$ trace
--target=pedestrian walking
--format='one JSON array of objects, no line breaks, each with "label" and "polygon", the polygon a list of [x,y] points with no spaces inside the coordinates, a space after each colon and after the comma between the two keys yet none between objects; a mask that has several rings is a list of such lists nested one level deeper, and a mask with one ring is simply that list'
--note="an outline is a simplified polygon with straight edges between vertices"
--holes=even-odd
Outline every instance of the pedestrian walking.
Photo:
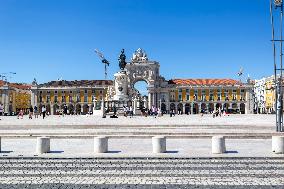
[{"label": "pedestrian walking", "polygon": [[[0,103],[0,116],[4,116],[3,115],[3,111],[4,113],[3,107],[2,103],[1,105]],[[1,121],[1,117],[0,118]]]},{"label": "pedestrian walking", "polygon": [[34,113],[36,120],[38,117],[38,110],[37,106],[34,106]]},{"label": "pedestrian walking", "polygon": [[127,110],[126,106],[123,106],[123,108],[124,116],[127,117]]},{"label": "pedestrian walking", "polygon": [[23,119],[23,115],[24,113],[22,109],[21,108],[18,114],[18,120],[21,116],[21,119]]},{"label": "pedestrian walking", "polygon": [[46,114],[46,109],[44,105],[42,108],[42,112],[41,110],[43,116],[43,120],[45,118]]},{"label": "pedestrian walking", "polygon": [[32,119],[33,113],[33,108],[34,107],[30,106],[29,111],[29,119]]},{"label": "pedestrian walking", "polygon": [[133,117],[134,113],[133,115],[133,107],[131,105],[129,108],[130,117]]}]

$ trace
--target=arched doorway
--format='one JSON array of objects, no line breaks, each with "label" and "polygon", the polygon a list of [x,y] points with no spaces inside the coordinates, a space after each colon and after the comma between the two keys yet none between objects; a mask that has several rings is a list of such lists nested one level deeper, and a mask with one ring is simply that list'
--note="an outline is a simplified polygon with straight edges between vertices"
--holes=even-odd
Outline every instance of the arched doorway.
[{"label": "arched doorway", "polygon": [[183,104],[181,103],[179,103],[177,107],[177,113],[179,114],[183,114]]},{"label": "arched doorway", "polygon": [[204,114],[207,110],[206,105],[207,104],[203,103],[201,105],[201,110]]},{"label": "arched doorway", "polygon": [[161,105],[161,110],[163,114],[166,114],[167,112],[166,106],[163,102]]},{"label": "arched doorway", "polygon": [[154,61],[149,61],[146,53],[143,49],[139,48],[139,49],[135,51],[132,57],[131,62],[130,64],[126,64],[125,69],[126,69],[128,73],[127,75],[127,79],[129,83],[130,89],[128,89],[128,96],[131,98],[136,96],[136,94],[140,94],[142,96],[148,96],[148,100],[147,107],[150,108],[153,106],[159,107],[161,105],[158,101],[163,99],[158,99],[158,94],[156,88],[158,88],[161,82],[159,81],[164,80],[166,80],[164,78],[160,77],[160,66],[158,62]]},{"label": "arched doorway", "polygon": [[51,113],[51,108],[50,104],[47,104],[46,107],[46,112],[49,116]]},{"label": "arched doorway", "polygon": [[198,114],[199,112],[199,105],[196,103],[194,103],[193,106],[193,114]]},{"label": "arched doorway", "polygon": [[69,114],[72,115],[74,114],[74,105],[73,104],[69,104],[68,107]]},{"label": "arched doorway", "polygon": [[246,104],[242,103],[240,105],[240,110],[241,114],[245,114],[245,105]]},{"label": "arched doorway", "polygon": [[58,115],[59,114],[58,110],[59,112],[59,107],[56,103],[53,107],[53,115]]},{"label": "arched doorway", "polygon": [[238,109],[238,107],[237,103],[233,103],[232,105],[232,109]]},{"label": "arched doorway", "polygon": [[209,113],[212,113],[214,110],[214,104],[213,103],[209,103],[208,107]]},{"label": "arched doorway", "polygon": [[229,105],[228,103],[224,103],[223,105],[223,109],[226,113],[227,111],[228,113]]},{"label": "arched doorway", "polygon": [[148,85],[146,81],[144,80],[139,80],[135,82],[133,88],[134,86],[134,88],[138,95],[142,96],[140,97],[144,96],[148,96],[148,88],[147,90]]},{"label": "arched doorway", "polygon": [[78,113],[80,116],[81,112],[81,106],[82,105],[78,104],[77,103],[75,111],[77,115]]},{"label": "arched doorway", "polygon": [[88,114],[89,110],[89,106],[86,104],[84,104],[83,107],[83,115],[84,115]]},{"label": "arched doorway", "polygon": [[[93,114],[94,104],[91,104],[91,106],[89,108],[90,113]],[[109,104],[107,107],[108,111],[109,109]]]},{"label": "arched doorway", "polygon": [[170,110],[174,110],[176,113],[176,107],[174,103],[171,103],[170,106]]},{"label": "arched doorway", "polygon": [[222,109],[222,104],[221,103],[217,103],[216,106],[216,110]]},{"label": "arched doorway", "polygon": [[190,108],[191,108],[189,103],[186,103],[185,106],[185,114],[188,114],[186,115],[191,114],[191,112]]}]

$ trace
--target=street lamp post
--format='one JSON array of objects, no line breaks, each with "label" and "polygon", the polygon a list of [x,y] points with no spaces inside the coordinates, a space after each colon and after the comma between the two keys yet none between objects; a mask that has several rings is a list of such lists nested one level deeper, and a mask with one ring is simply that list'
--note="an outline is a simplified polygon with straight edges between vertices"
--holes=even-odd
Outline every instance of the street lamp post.
[{"label": "street lamp post", "polygon": [[[270,12],[272,31],[272,43],[273,47],[274,67],[274,72],[275,90],[276,90],[275,95],[275,99],[276,119],[276,131],[279,132],[283,132],[283,94],[282,90],[283,80],[283,37],[282,33],[283,27],[283,1],[281,0],[270,0]],[[277,29],[279,34],[280,39],[275,39],[275,30],[274,15],[278,14],[280,21],[279,25]],[[277,50],[276,48],[281,48],[279,49],[278,49],[280,53],[280,65],[277,65],[277,58],[276,54]],[[277,42],[281,43],[278,45],[276,45],[276,41]]]}]

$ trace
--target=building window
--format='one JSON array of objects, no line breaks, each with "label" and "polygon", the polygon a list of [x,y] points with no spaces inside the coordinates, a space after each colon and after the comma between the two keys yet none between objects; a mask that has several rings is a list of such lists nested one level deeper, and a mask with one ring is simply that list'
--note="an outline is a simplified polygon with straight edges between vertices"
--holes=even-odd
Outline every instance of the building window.
[{"label": "building window", "polygon": [[62,96],[62,102],[65,103],[66,101],[66,100],[65,96]]},{"label": "building window", "polygon": [[180,93],[178,96],[178,100],[181,101],[182,101],[182,95]]},{"label": "building window", "polygon": [[49,103],[50,101],[50,96],[48,95],[46,99],[46,103]]},{"label": "building window", "polygon": [[74,93],[72,92],[74,91],[70,91],[70,94]]},{"label": "building window", "polygon": [[190,95],[188,93],[186,96],[187,101],[191,100],[190,99]]},{"label": "building window", "polygon": [[80,96],[78,94],[76,97],[76,102],[80,102]]},{"label": "building window", "polygon": [[218,101],[221,101],[222,93],[220,89],[217,90],[217,95]]},{"label": "building window", "polygon": [[104,93],[102,92],[104,91],[100,90],[100,94]]},{"label": "building window", "polygon": [[228,95],[228,90],[226,88],[224,91],[225,101],[228,101],[229,100]]},{"label": "building window", "polygon": [[182,89],[179,89],[179,92],[182,92]]},{"label": "building window", "polygon": [[47,91],[47,94],[50,94],[50,91]]},{"label": "building window", "polygon": [[42,96],[40,96],[39,99],[40,103],[42,103]]},{"label": "building window", "polygon": [[55,94],[59,93],[57,92],[59,91],[55,91]]},{"label": "building window", "polygon": [[84,102],[88,102],[88,96],[86,95],[84,95]]},{"label": "building window", "polygon": [[245,90],[243,89],[242,88],[240,93],[241,97],[241,101],[245,101],[246,100],[245,95]]},{"label": "building window", "polygon": [[201,99],[202,101],[206,101],[206,91],[204,90],[202,90],[202,94]]},{"label": "building window", "polygon": [[54,96],[54,102],[57,103],[58,101],[58,96]]},{"label": "building window", "polygon": [[233,89],[232,94],[232,98],[233,100],[237,100],[237,90],[235,89]]},{"label": "building window", "polygon": [[84,93],[85,92],[86,95],[88,91],[85,89]]},{"label": "building window", "polygon": [[95,94],[95,89],[94,90],[93,88],[92,93]]},{"label": "building window", "polygon": [[69,102],[72,103],[73,101],[73,99],[71,95],[69,95]]},{"label": "building window", "polygon": [[170,101],[173,102],[175,101],[175,96],[176,95],[172,94],[170,96]]}]

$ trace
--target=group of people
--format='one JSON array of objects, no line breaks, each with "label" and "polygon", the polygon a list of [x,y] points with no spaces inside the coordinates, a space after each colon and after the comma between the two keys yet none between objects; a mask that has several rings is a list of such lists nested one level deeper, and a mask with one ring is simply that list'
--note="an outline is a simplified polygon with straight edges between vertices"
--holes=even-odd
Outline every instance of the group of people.
[{"label": "group of people", "polygon": [[[2,104],[0,104],[0,116],[2,116],[3,116],[4,112],[4,108]],[[0,118],[1,121],[1,117]]]},{"label": "group of people", "polygon": [[[149,109],[144,108],[146,107],[140,107],[141,112],[141,116],[145,116],[145,117],[149,116],[153,116],[155,117],[159,115],[161,115],[161,113],[160,109],[154,106],[153,106]],[[125,117],[129,116],[132,117],[134,116],[134,110],[132,106],[123,106],[123,112]]]},{"label": "group of people", "polygon": [[[32,107],[31,105],[29,109],[28,108],[29,112],[29,119],[32,119],[34,115],[35,119],[37,119],[40,114],[41,117],[41,114],[44,120],[46,116],[46,107],[44,106],[42,106],[40,113],[37,106]],[[23,109],[20,109],[20,110],[18,114],[17,118],[20,119],[20,118],[23,119],[24,113]]]},{"label": "group of people", "polygon": [[221,117],[224,112],[225,114],[225,111],[223,110],[220,109],[222,108],[218,108],[218,109],[213,111],[212,116],[213,114],[213,118],[220,116]]},{"label": "group of people", "polygon": [[132,106],[127,107],[129,106],[125,107],[127,106],[123,106],[124,117],[125,116],[126,118],[129,114],[130,117],[133,117],[134,113],[133,108]]}]

